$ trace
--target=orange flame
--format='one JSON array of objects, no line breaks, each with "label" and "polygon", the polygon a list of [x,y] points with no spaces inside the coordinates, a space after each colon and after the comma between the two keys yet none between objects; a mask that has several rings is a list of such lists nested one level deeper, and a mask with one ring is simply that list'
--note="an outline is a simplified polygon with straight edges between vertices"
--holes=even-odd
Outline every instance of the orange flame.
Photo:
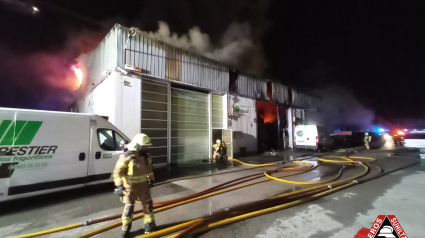
[{"label": "orange flame", "polygon": [[83,73],[78,67],[72,66],[74,72],[77,78],[78,78],[79,84],[80,86],[83,82]]},{"label": "orange flame", "polygon": [[264,123],[273,123],[277,118],[277,106],[274,104],[261,101],[257,101],[257,112],[261,118],[262,117],[264,119]]}]

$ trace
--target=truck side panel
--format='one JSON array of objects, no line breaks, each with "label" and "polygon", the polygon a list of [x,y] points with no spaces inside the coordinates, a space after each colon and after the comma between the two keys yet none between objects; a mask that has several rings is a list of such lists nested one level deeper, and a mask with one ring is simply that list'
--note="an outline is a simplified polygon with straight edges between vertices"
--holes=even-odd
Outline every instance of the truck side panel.
[{"label": "truck side panel", "polygon": [[89,146],[89,141],[90,123],[89,116],[84,115],[21,111],[15,111],[13,118],[8,114],[1,110],[0,113],[2,121],[12,120],[10,127],[3,135],[0,145],[0,150],[6,152],[1,157],[7,158],[8,162],[14,164],[8,167],[11,174],[7,191],[8,199],[28,196],[35,193],[71,186],[84,186],[87,181],[87,170]]}]

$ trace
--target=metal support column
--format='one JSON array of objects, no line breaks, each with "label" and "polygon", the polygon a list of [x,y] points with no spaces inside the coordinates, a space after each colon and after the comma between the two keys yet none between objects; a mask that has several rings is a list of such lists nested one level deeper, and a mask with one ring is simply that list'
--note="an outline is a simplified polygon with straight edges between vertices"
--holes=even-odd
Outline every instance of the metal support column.
[{"label": "metal support column", "polygon": [[167,85],[167,164],[170,165],[171,165],[171,125],[171,85],[169,82]]},{"label": "metal support column", "polygon": [[209,125],[209,141],[208,145],[209,145],[208,151],[209,155],[209,158],[212,159],[212,95],[210,92],[208,95],[208,111],[209,119],[208,117]]}]

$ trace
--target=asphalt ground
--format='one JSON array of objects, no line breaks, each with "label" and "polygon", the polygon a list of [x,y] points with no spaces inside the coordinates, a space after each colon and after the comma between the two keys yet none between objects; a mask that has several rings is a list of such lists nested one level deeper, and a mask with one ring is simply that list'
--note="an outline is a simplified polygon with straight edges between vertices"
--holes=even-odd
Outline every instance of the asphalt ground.
[{"label": "asphalt ground", "polygon": [[[407,212],[417,212],[423,205],[422,200],[409,197],[397,198],[391,206],[393,194],[411,194],[424,195],[418,187],[424,183],[411,181],[424,181],[424,169],[422,165],[417,165],[378,179],[364,183],[309,203],[243,221],[216,229],[201,235],[201,237],[330,237],[352,237],[363,226],[370,228],[377,212],[389,212],[396,215],[407,234],[418,228],[415,224],[416,219],[409,220]],[[112,183],[17,200],[0,204],[0,237],[6,237],[39,231],[122,213],[123,205],[112,191]],[[172,168],[157,169],[155,172],[158,182],[192,175],[201,175],[213,173],[234,172],[206,177],[176,181],[156,186],[151,190],[154,201],[161,201],[173,199],[193,194],[233,179],[279,167],[275,166],[254,169],[237,163],[221,164],[200,163],[185,164]],[[300,189],[306,187],[273,181],[266,182],[201,200],[156,214],[157,225],[161,227],[188,220],[211,215],[240,205],[262,200],[272,196]],[[360,152],[356,155],[377,158],[375,163],[385,171],[394,171],[411,164],[421,161],[418,153],[390,148]],[[272,161],[289,161],[293,159],[304,159],[314,162],[318,153],[310,152],[289,152],[273,156],[256,156],[243,159],[244,162],[259,163],[268,163]],[[329,179],[337,175],[340,165],[324,165],[311,172],[291,177],[291,180],[302,181],[316,181]],[[117,220],[74,229],[49,235],[43,237],[74,237],[119,221]],[[362,169],[357,166],[350,166],[344,172],[341,179],[347,178],[359,173]],[[134,222],[132,236],[140,235],[143,224],[140,220]],[[117,237],[120,233],[120,229],[116,228],[95,237]],[[387,210],[377,209],[383,200]],[[401,203],[409,209],[399,208]],[[368,176],[378,172],[374,170]]]}]

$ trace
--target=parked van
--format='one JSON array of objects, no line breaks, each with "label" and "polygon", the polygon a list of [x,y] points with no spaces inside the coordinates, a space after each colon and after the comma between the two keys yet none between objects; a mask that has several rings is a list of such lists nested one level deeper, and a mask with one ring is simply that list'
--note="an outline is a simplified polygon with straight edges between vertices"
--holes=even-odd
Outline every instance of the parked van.
[{"label": "parked van", "polygon": [[119,155],[122,151],[123,146],[131,140],[104,118],[96,115],[18,109],[0,108],[0,201],[4,201],[57,191],[75,188],[112,181],[111,174]]},{"label": "parked van", "polygon": [[325,128],[321,126],[313,125],[298,125],[295,127],[294,138],[295,143],[294,148],[297,149],[310,149],[319,151],[328,150],[332,150],[333,141],[329,134],[327,133]]},{"label": "parked van", "polygon": [[409,148],[418,148],[424,150],[425,148],[425,131],[411,131],[411,132],[404,136],[404,147]]}]

